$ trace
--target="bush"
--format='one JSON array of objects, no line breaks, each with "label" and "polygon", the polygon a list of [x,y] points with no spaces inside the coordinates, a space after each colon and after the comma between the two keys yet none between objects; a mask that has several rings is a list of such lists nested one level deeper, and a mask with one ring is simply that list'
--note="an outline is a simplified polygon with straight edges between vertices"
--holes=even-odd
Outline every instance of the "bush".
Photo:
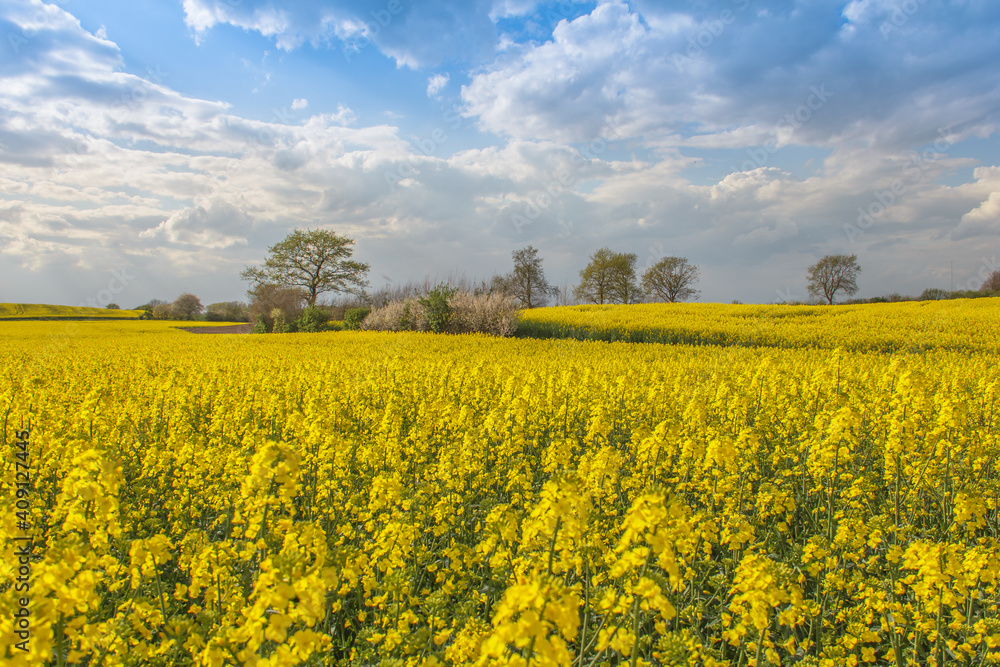
[{"label": "bush", "polygon": [[267,324],[269,331],[274,331],[274,311],[279,309],[283,316],[283,324],[297,320],[301,316],[304,306],[304,298],[301,289],[274,285],[259,285],[249,292],[251,302],[249,308],[249,315],[256,320],[259,317],[264,319]]},{"label": "bush", "polygon": [[231,322],[239,322],[248,321],[248,309],[246,304],[238,301],[231,302],[222,302],[210,304],[206,310],[205,319],[208,321]]},{"label": "bush", "polygon": [[436,333],[442,333],[446,331],[453,314],[449,301],[455,295],[456,290],[442,283],[428,292],[425,296],[418,299],[431,330]]},{"label": "bush", "polygon": [[267,326],[266,322],[263,317],[258,316],[255,321],[250,333],[255,334],[262,334],[267,333]]},{"label": "bush", "polygon": [[391,302],[381,307],[374,308],[360,324],[361,330],[400,331],[429,331],[427,321],[423,314],[423,310],[414,298],[407,300]]},{"label": "bush", "polygon": [[288,333],[286,321],[284,313],[280,308],[275,308],[270,312],[270,317],[272,322],[271,329],[271,333]]},{"label": "bush", "polygon": [[352,330],[360,330],[362,323],[371,312],[371,308],[360,307],[349,309],[344,313],[343,325],[345,329]]},{"label": "bush", "polygon": [[[483,333],[503,337],[512,336],[517,328],[520,311],[514,298],[500,293],[486,293],[478,295],[463,291],[454,293],[448,301],[449,317],[444,333]],[[360,325],[362,330],[403,331],[428,331],[432,329],[425,309],[417,299],[390,302],[382,307],[373,309]]]},{"label": "bush", "polygon": [[517,327],[520,311],[515,298],[501,293],[483,294],[476,296],[467,292],[459,292],[451,299],[452,317],[448,330],[451,333],[485,333],[501,337],[508,337],[513,335]]},{"label": "bush", "polygon": [[330,318],[329,313],[323,309],[315,306],[310,306],[305,309],[302,314],[295,323],[295,329],[299,332],[311,333],[320,332],[326,330],[326,325]]},{"label": "bush", "polygon": [[926,288],[918,299],[922,301],[933,300],[942,300],[950,298],[950,293],[945,290],[937,288]]},{"label": "bush", "polygon": [[172,305],[168,303],[155,305],[152,311],[153,318],[159,320],[168,320],[174,318],[173,309]]}]

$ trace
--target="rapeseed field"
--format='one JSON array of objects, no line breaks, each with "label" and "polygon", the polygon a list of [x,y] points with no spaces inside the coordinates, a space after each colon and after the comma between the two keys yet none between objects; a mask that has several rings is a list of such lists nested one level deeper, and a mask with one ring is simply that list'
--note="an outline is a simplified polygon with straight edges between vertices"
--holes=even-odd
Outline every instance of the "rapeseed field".
[{"label": "rapeseed field", "polygon": [[[1000,663],[999,535],[1000,309],[986,301],[972,315],[929,315],[911,304],[853,308],[845,331],[840,308],[820,308],[806,330],[766,308],[743,315],[760,344],[726,325],[729,306],[704,306],[694,323],[730,345],[511,339],[414,333],[332,332],[319,334],[194,336],[163,322],[0,322],[0,401],[5,431],[0,521],[0,659],[6,665],[381,665],[390,666],[807,665],[976,665]],[[630,321],[650,332],[662,324],[642,306]],[[530,320],[573,310],[530,312]]]}]

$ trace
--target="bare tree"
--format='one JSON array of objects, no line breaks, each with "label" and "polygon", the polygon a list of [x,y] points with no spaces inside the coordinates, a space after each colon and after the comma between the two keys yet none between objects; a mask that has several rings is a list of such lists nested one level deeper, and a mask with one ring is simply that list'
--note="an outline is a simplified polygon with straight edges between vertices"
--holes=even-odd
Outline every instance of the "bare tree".
[{"label": "bare tree", "polygon": [[808,291],[811,296],[824,298],[831,305],[838,290],[850,296],[858,292],[857,281],[857,276],[861,271],[856,255],[827,255],[808,269]]},{"label": "bare tree", "polygon": [[562,306],[574,305],[577,303],[573,293],[573,288],[568,282],[564,282],[562,286],[558,288],[556,299],[557,305]]},{"label": "bare tree", "polygon": [[254,285],[278,285],[303,289],[308,306],[314,306],[319,295],[326,292],[341,292],[364,288],[368,284],[365,275],[370,269],[369,264],[351,260],[353,239],[342,237],[329,230],[302,230],[296,229],[283,240],[268,249],[269,255],[263,265],[246,267],[240,276]]},{"label": "bare tree", "polygon": [[1000,270],[994,270],[986,279],[982,284],[979,291],[984,291],[996,293],[1000,293]]},{"label": "bare tree", "polygon": [[699,267],[690,264],[686,258],[674,257],[665,257],[644,272],[642,278],[642,284],[646,294],[655,299],[666,301],[671,303],[696,298],[699,292],[692,287],[698,281],[700,274]]},{"label": "bare tree", "polygon": [[549,284],[542,269],[542,260],[537,256],[538,250],[530,246],[513,252],[514,270],[500,279],[503,287],[502,291],[508,293],[519,301],[522,307],[528,309],[546,305],[550,297],[556,294],[557,289]]}]

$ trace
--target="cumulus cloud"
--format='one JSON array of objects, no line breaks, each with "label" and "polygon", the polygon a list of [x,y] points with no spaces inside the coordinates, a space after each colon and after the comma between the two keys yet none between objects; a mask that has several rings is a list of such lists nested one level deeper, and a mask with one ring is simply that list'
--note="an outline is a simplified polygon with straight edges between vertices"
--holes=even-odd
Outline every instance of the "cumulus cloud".
[{"label": "cumulus cloud", "polygon": [[1000,191],[990,193],[989,197],[976,208],[963,216],[960,222],[951,235],[951,239],[958,240],[978,236],[990,236],[995,239],[1000,235]]},{"label": "cumulus cloud", "polygon": [[[558,137],[566,141],[587,142],[610,124],[626,136],[669,145],[717,145],[745,140],[748,133],[781,145],[792,143],[832,147],[853,142],[896,149],[936,140],[939,129],[951,126],[966,135],[996,132],[1000,99],[1000,72],[993,65],[1000,53],[1000,11],[979,2],[945,7],[925,2],[917,12],[894,18],[898,3],[792,3],[782,0],[754,2],[688,2],[670,4],[606,2],[587,15],[559,24],[549,41],[520,48],[515,55],[477,73],[463,91],[467,112],[486,130],[521,139]],[[889,36],[880,32],[885,21],[901,23]]]},{"label": "cumulus cloud", "polygon": [[435,74],[428,79],[427,93],[428,97],[437,97],[449,82],[449,74]]},{"label": "cumulus cloud", "polygon": [[435,65],[448,60],[476,61],[492,55],[497,36],[492,16],[492,3],[486,0],[442,0],[432,3],[417,3],[400,0],[293,0],[276,5],[268,0],[244,0],[240,2],[217,2],[213,0],[183,0],[186,21],[198,39],[217,24],[228,24],[256,32],[273,40],[281,50],[293,50],[307,43],[317,46],[331,46],[340,50],[348,59],[360,50],[373,46],[402,66],[416,68]]},{"label": "cumulus cloud", "polygon": [[291,108],[293,110],[300,110],[308,107],[308,100],[305,98],[297,98],[292,101]]},{"label": "cumulus cloud", "polygon": [[154,238],[161,237],[172,243],[198,246],[213,249],[225,248],[238,244],[246,245],[248,234],[252,225],[252,218],[246,212],[227,202],[213,202],[207,208],[200,206],[187,208],[173,214],[157,226],[143,231],[139,234],[139,238]]},{"label": "cumulus cloud", "polygon": [[[60,277],[52,293],[119,266],[145,267],[135,285],[158,290],[156,276],[192,276],[240,294],[239,270],[295,226],[327,226],[358,239],[358,257],[398,280],[424,276],[432,266],[478,274],[509,270],[510,249],[530,244],[541,249],[554,282],[573,281],[589,254],[604,244],[625,251],[686,256],[702,268],[705,299],[773,300],[777,289],[802,292],[804,268],[827,252],[858,252],[865,267],[879,265],[879,288],[908,292],[931,272],[941,243],[953,243],[954,254],[978,257],[996,237],[1000,168],[959,156],[961,142],[992,135],[998,110],[995,68],[986,67],[988,35],[1000,21],[950,22],[929,5],[884,39],[878,30],[886,11],[858,2],[841,16],[839,4],[758,0],[743,13],[739,2],[601,3],[586,15],[557,21],[550,38],[515,43],[494,61],[449,71],[465,85],[463,126],[475,122],[502,140],[448,125],[427,150],[394,123],[363,122],[346,104],[296,123],[243,117],[225,103],[182,94],[163,71],[127,74],[117,45],[87,31],[64,9],[27,0],[12,4],[0,34],[28,35],[17,59],[0,61],[0,267]],[[215,3],[187,0],[184,14],[197,35],[223,22],[257,31],[290,49],[309,41],[378,49],[413,68],[468,55],[463,39],[493,45],[497,20],[537,9],[529,0],[405,7],[376,33],[363,24],[388,3]],[[711,153],[731,151],[745,161],[747,147],[763,155],[759,164],[711,172]],[[776,149],[794,144],[824,147],[813,168],[803,169]],[[447,75],[412,74],[431,94],[446,94]],[[458,33],[455,24],[468,29],[437,53],[431,35]],[[929,70],[934,42],[918,41],[921,33],[942,39],[939,58]],[[982,33],[961,57],[956,49],[971,29]],[[844,229],[871,210],[871,222],[851,236]],[[978,166],[970,180],[956,184],[955,175]],[[772,39],[776,20],[789,40]],[[170,298],[186,288],[178,285],[159,293]],[[91,294],[104,288],[100,282],[79,288]],[[981,11],[968,3],[955,12]],[[878,199],[896,191],[889,206]]]}]

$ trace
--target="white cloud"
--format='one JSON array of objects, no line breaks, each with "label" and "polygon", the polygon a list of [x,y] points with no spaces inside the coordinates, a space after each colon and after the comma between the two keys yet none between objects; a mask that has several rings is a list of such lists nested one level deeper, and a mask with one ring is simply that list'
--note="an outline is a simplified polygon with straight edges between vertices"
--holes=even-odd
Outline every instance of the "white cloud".
[{"label": "white cloud", "polygon": [[297,98],[292,101],[291,108],[293,110],[299,110],[308,107],[308,100],[305,98]]},{"label": "white cloud", "polygon": [[979,236],[989,236],[995,239],[1000,235],[1000,191],[991,192],[989,197],[977,207],[963,216],[959,224],[952,232],[951,239],[956,240]]},{"label": "white cloud", "polygon": [[445,87],[448,83],[450,78],[448,74],[435,74],[428,79],[427,93],[428,97],[436,97]]},{"label": "white cloud", "polygon": [[967,8],[963,17],[925,4],[888,40],[879,33],[881,23],[898,10],[897,3],[854,3],[847,9],[853,33],[845,32],[837,3],[711,3],[679,2],[667,9],[656,3],[612,1],[601,3],[592,13],[558,25],[549,41],[512,48],[511,55],[475,74],[463,91],[467,112],[487,131],[521,139],[557,138],[574,142],[589,141],[611,123],[622,135],[660,147],[687,145],[707,147],[746,146],[745,140],[831,147],[852,144],[900,150],[935,141],[938,129],[948,126],[977,135],[995,133],[1000,96],[1000,71],[994,67],[995,53],[986,45],[1000,37],[1000,29],[983,8]]},{"label": "white cloud", "polygon": [[218,2],[214,0],[184,0],[185,21],[195,32],[196,40],[217,24],[229,24],[270,37],[281,50],[290,51],[308,43],[318,47],[330,45],[341,50],[348,60],[359,51],[373,46],[402,66],[416,68],[435,65],[450,59],[476,61],[492,55],[497,35],[492,16],[492,3],[486,0],[439,0],[434,3],[415,3],[402,0],[308,0],[290,0],[277,5],[265,0],[242,0],[238,2]]},{"label": "white cloud", "polygon": [[797,223],[789,219],[782,219],[773,225],[764,225],[756,228],[746,233],[738,235],[733,241],[733,245],[759,245],[772,244],[782,240],[797,236],[799,231]]},{"label": "white cloud", "polygon": [[155,227],[145,230],[139,234],[140,238],[154,239],[161,237],[172,243],[214,249],[227,248],[237,244],[246,245],[248,235],[252,226],[252,218],[246,212],[227,202],[221,201],[212,203],[206,208],[202,206],[191,207],[175,213]]},{"label": "white cloud", "polygon": [[[550,42],[516,45],[495,64],[475,72],[463,92],[470,113],[487,129],[510,137],[494,145],[469,146],[468,137],[450,128],[427,156],[392,121],[363,127],[348,106],[292,124],[243,118],[224,103],[183,95],[165,84],[165,73],[127,74],[117,46],[86,31],[63,9],[46,9],[31,44],[33,61],[0,67],[0,270],[29,269],[53,282],[46,290],[100,290],[86,281],[110,267],[144,267],[136,302],[195,289],[174,276],[225,286],[218,301],[243,292],[238,272],[293,227],[329,225],[358,239],[358,257],[398,280],[421,277],[433,267],[479,274],[509,270],[510,249],[530,243],[541,249],[552,281],[573,280],[588,255],[603,244],[632,252],[659,245],[702,266],[705,299],[773,300],[775,289],[802,288],[804,268],[827,252],[858,252],[864,267],[880,265],[876,289],[907,291],[929,275],[942,242],[955,258],[995,254],[1000,167],[979,167],[969,183],[947,186],[944,177],[977,161],[957,157],[959,141],[989,134],[997,114],[974,115],[996,107],[989,71],[981,71],[979,92],[964,78],[920,88],[907,108],[897,103],[903,89],[889,89],[854,117],[840,109],[834,122],[815,109],[812,121],[779,135],[780,112],[807,104],[810,85],[783,93],[791,78],[773,52],[770,73],[781,85],[758,79],[745,85],[712,51],[764,45],[749,18],[743,38],[732,23],[690,71],[678,72],[669,59],[703,18],[661,11],[648,21],[621,2],[607,2],[579,20],[560,22]],[[812,143],[832,150],[808,173],[776,155],[760,168],[692,177],[710,161],[686,152],[743,149],[777,136],[783,144]],[[255,13],[247,4],[238,19],[281,40],[311,39],[297,4]],[[951,142],[921,167],[919,180],[906,181],[907,165],[922,140],[933,142],[942,118],[958,119]],[[852,78],[822,64],[837,55],[821,48],[801,62],[807,73],[830,72],[831,105],[852,96]],[[856,238],[845,237],[844,226],[900,179],[906,190]],[[189,23],[196,31],[229,19],[230,6],[187,0]],[[13,20],[34,27],[33,4]],[[507,2],[501,11],[519,13],[530,3]],[[572,143],[595,141],[583,154]]]}]

